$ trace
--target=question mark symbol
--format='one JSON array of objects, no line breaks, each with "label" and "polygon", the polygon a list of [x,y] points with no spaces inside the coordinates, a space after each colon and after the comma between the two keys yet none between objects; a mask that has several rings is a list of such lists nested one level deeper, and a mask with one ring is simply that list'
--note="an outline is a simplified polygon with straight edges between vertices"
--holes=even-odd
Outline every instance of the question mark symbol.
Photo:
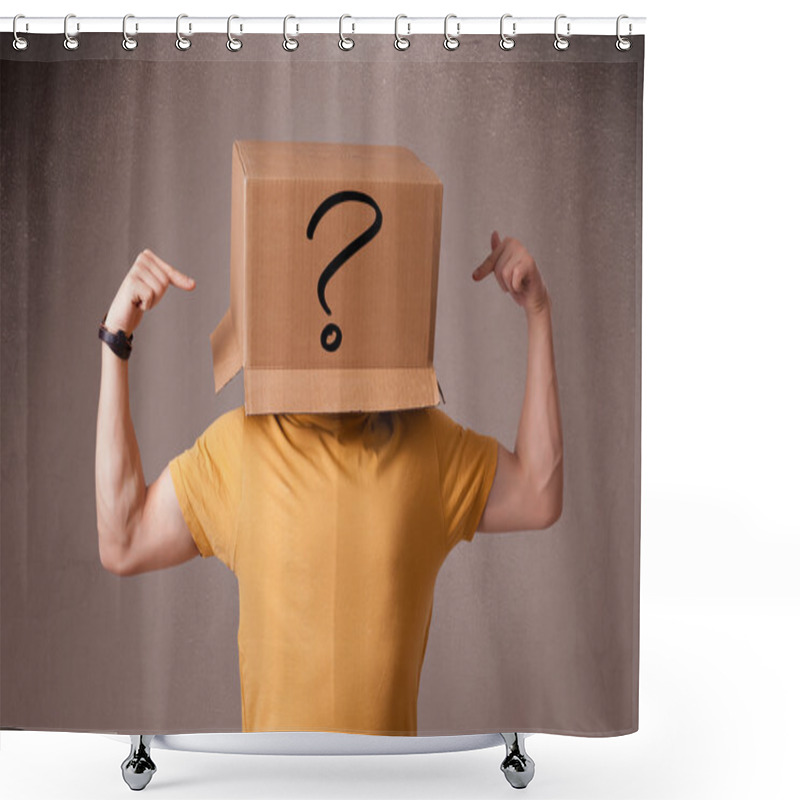
[{"label": "question mark symbol", "polygon": [[[382,212],[373,198],[363,192],[352,190],[344,190],[331,195],[322,202],[313,213],[307,228],[307,239],[312,240],[317,226],[324,215],[333,207],[343,202],[356,201],[370,205],[376,211],[376,217],[371,225],[337,254],[324,269],[318,281],[317,290],[318,299],[324,311],[330,316],[332,313],[325,299],[325,291],[328,283],[344,263],[376,236],[382,225]],[[323,330],[320,337],[322,347],[329,352],[335,352],[342,342],[342,332],[338,325],[330,322]]]}]

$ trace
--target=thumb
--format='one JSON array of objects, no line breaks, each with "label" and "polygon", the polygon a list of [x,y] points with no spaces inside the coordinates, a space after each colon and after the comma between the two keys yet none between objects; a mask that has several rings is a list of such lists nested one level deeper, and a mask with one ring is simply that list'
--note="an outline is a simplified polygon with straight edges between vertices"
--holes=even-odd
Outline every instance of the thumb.
[{"label": "thumb", "polygon": [[178,287],[186,290],[190,290],[194,288],[196,282],[190,277],[181,272],[151,251],[148,251],[157,263],[166,273],[170,283]]},{"label": "thumb", "polygon": [[186,275],[175,268],[168,265],[169,267],[167,273],[170,281],[173,285],[186,290],[190,290],[194,288],[197,282],[192,278]]},{"label": "thumb", "polygon": [[193,289],[196,285],[196,281],[192,278],[182,273],[178,272],[177,275],[178,279],[183,283],[182,288],[189,290]]},{"label": "thumb", "polygon": [[472,275],[473,279],[477,281],[482,279],[488,274],[493,271],[500,253],[501,240],[497,231],[493,231],[491,239],[492,251],[478,268],[475,269]]}]

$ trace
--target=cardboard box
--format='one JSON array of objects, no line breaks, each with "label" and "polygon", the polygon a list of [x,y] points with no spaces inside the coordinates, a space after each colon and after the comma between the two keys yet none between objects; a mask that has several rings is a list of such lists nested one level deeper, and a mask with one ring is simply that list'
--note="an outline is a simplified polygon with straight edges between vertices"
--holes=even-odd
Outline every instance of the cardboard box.
[{"label": "cardboard box", "polygon": [[433,363],[443,187],[434,172],[405,147],[395,146],[245,140],[233,143],[231,222],[230,307],[211,336],[216,393],[243,368],[246,413],[379,411],[437,405],[441,398]]}]

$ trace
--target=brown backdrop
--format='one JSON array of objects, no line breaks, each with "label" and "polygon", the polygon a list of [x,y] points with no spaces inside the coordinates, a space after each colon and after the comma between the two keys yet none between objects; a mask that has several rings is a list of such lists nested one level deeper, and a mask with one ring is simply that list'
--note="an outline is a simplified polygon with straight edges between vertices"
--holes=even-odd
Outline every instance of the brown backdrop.
[{"label": "brown backdrop", "polygon": [[241,53],[228,52],[224,35],[197,35],[188,51],[178,52],[172,34],[143,34],[136,51],[123,51],[119,34],[82,34],[78,51],[66,52],[60,35],[32,35],[27,53],[13,50],[10,33],[0,35],[2,206],[0,597],[0,727],[42,730],[174,733],[240,730],[236,578],[219,561],[196,559],[177,568],[122,579],[103,570],[98,557],[94,484],[95,432],[100,372],[98,324],[137,253],[147,246],[199,282],[193,294],[171,291],[137,330],[130,372],[132,414],[148,483],[219,414],[243,403],[241,374],[218,395],[214,394],[209,335],[228,306],[231,142],[238,138],[342,141],[406,145],[434,169],[445,185],[435,362],[450,417],[513,447],[523,398],[527,339],[524,313],[491,280],[474,285],[469,273],[487,255],[492,228],[521,240],[535,257],[552,297],[555,347],[564,434],[565,494],[562,518],[549,530],[481,535],[456,547],[440,572],[419,699],[419,735],[515,731],[592,735],[625,734],[638,728],[641,307],[641,169],[644,36],[626,53],[614,48],[615,37],[574,37],[568,51],[556,52],[551,35],[520,36],[511,52],[499,49],[497,35],[462,36],[458,50],[445,51],[439,36],[415,36],[407,52],[394,50],[392,36],[358,36],[353,51],[341,52],[331,34],[305,34],[296,53],[286,53],[278,35],[247,36]]}]

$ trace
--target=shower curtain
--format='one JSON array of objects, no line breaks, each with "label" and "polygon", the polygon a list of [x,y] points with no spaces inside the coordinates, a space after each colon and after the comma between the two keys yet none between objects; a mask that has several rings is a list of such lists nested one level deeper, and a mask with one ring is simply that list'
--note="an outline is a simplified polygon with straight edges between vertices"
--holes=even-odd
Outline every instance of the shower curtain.
[{"label": "shower curtain", "polygon": [[[356,35],[349,51],[337,47],[337,34],[304,34],[291,52],[278,34],[252,35],[238,52],[226,49],[224,35],[197,36],[181,51],[172,34],[143,34],[135,50],[125,50],[117,33],[87,33],[71,52],[58,35],[34,36],[24,52],[0,35],[0,83],[2,207],[0,601],[0,728],[48,731],[162,733],[316,730],[420,736],[519,731],[589,736],[625,735],[638,729],[643,36],[621,51],[614,36],[576,36],[563,51],[546,35],[517,36],[512,49],[500,48],[497,35],[463,35],[453,50],[429,34],[398,50],[391,35]],[[394,422],[374,445],[372,413],[247,413],[243,369],[217,391],[211,337],[241,288],[231,270],[244,234],[233,225],[235,146],[246,141],[405,148],[442,183],[439,238],[433,238],[436,399],[378,415]],[[180,519],[153,505],[148,569],[125,575],[101,559],[101,524],[111,501],[95,469],[135,469],[137,452],[145,485],[168,476]],[[539,465],[541,497],[561,474],[561,507],[534,520],[533,479],[524,485],[512,467],[524,452],[545,453],[557,419],[562,457]],[[100,392],[103,369],[125,370],[135,451],[111,436]],[[136,263],[149,271],[150,305],[142,304],[132,340],[118,314],[105,342],[98,331],[132,296],[114,304]],[[395,241],[388,314],[399,321],[404,258],[416,233],[412,227]],[[311,289],[315,325],[333,320],[355,275],[342,268],[328,282],[329,317]],[[279,297],[290,328],[307,299],[289,291]],[[539,276],[549,299],[545,323],[530,322]],[[157,564],[180,529],[183,563]],[[512,507],[532,509],[506,530],[486,530],[493,518],[510,521]],[[249,234],[270,243],[270,223],[248,218]],[[377,269],[368,245],[352,258]],[[558,383],[545,367],[550,345]]]}]

